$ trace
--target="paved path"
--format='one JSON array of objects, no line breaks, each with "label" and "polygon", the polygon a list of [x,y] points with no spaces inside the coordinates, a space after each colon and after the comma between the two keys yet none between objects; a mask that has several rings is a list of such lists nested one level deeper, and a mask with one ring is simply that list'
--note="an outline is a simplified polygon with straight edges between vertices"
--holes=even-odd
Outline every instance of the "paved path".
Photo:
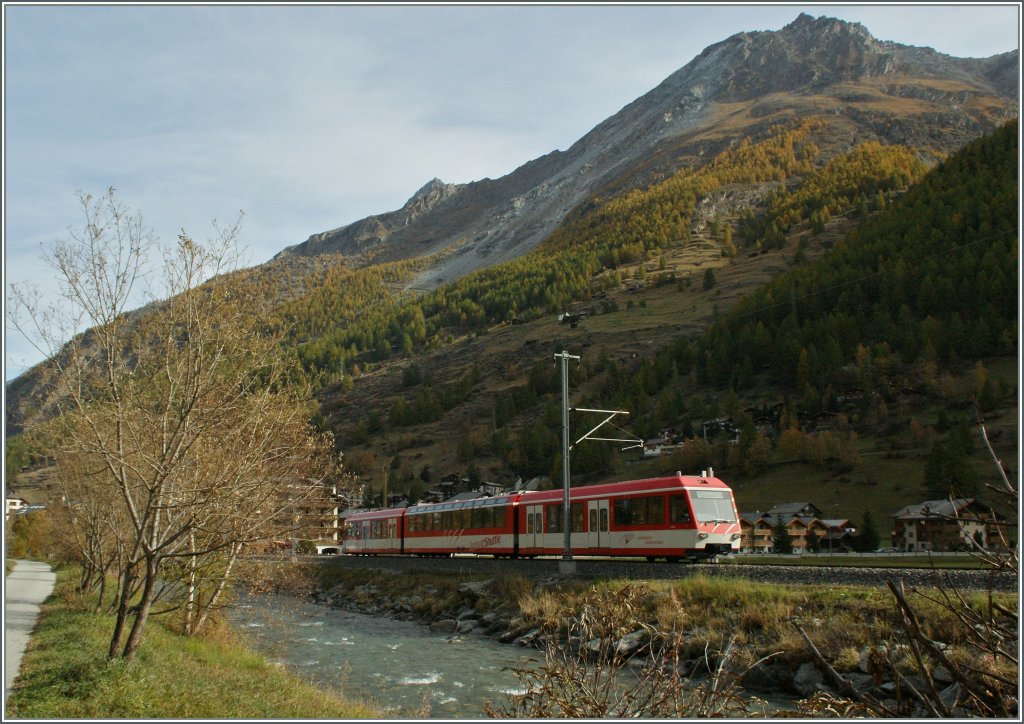
[{"label": "paved path", "polygon": [[22,658],[40,611],[40,604],[53,590],[56,578],[49,565],[41,562],[22,560],[16,560],[14,568],[5,580],[4,636],[5,640],[4,663],[4,700],[6,709],[6,699],[19,672]]}]

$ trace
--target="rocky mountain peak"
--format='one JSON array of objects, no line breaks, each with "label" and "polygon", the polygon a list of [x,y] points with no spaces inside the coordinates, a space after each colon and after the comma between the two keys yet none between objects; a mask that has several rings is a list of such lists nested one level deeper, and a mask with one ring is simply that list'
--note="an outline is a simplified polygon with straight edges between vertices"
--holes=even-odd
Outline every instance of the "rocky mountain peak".
[{"label": "rocky mountain peak", "polygon": [[461,185],[444,183],[441,179],[435,177],[421,188],[407,201],[402,210],[415,215],[429,210],[441,202],[457,193],[461,189]]},{"label": "rocky mountain peak", "polygon": [[782,37],[787,37],[792,42],[805,48],[812,48],[830,45],[840,39],[846,38],[859,40],[866,46],[879,46],[880,44],[861,23],[843,21],[832,17],[822,16],[815,18],[806,13],[801,13],[794,21],[784,27],[779,33]]}]

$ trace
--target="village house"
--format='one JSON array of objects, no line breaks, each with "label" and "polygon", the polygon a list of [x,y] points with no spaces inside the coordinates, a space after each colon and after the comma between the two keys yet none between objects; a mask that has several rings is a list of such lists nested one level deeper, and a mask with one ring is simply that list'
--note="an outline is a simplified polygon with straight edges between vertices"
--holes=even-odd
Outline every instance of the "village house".
[{"label": "village house", "polygon": [[28,502],[19,497],[10,496],[6,496],[5,521],[10,519],[12,513],[28,505]]},{"label": "village house", "polygon": [[894,528],[892,535],[892,545],[902,551],[952,551],[970,547],[968,539],[972,539],[987,550],[997,544],[999,520],[992,511],[973,498],[934,500],[906,506],[893,514]]},{"label": "village house", "polygon": [[741,536],[740,552],[749,553],[771,552],[773,548],[773,542],[774,528],[772,523],[768,521],[762,513],[756,512],[740,512]]},{"label": "village house", "polygon": [[780,522],[785,526],[791,542],[790,549],[781,553],[801,554],[810,550],[811,534],[815,538],[819,551],[833,550],[837,551],[846,549],[855,531],[848,519],[825,519],[821,510],[808,501],[778,505],[765,512],[740,513],[741,533],[741,553],[766,553],[775,552],[775,531]]}]

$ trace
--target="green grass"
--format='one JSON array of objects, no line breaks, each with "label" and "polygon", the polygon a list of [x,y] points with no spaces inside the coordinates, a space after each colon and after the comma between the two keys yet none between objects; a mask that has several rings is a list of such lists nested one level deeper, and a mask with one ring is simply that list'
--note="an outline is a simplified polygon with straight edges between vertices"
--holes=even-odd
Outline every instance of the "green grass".
[{"label": "green grass", "polygon": [[8,715],[19,718],[230,718],[247,719],[326,718],[380,718],[381,712],[369,705],[348,701],[338,692],[322,691],[290,674],[238,644],[223,629],[206,640],[181,637],[152,619],[147,626],[144,641],[133,661],[108,661],[105,655],[113,627],[113,616],[87,612],[73,590],[74,575],[60,570],[56,592],[47,601],[24,658],[21,676],[9,696]]}]

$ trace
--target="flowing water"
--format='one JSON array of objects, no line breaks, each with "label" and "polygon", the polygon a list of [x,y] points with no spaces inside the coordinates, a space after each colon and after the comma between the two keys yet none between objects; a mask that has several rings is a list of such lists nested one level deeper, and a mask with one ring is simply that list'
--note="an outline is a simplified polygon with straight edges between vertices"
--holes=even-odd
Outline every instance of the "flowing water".
[{"label": "flowing water", "polygon": [[243,632],[250,647],[316,685],[336,688],[355,699],[374,702],[393,718],[484,718],[484,705],[488,700],[499,707],[506,702],[506,693],[522,693],[521,684],[508,668],[528,657],[536,657],[537,652],[514,645],[504,645],[477,634],[456,635],[433,633],[424,624],[375,617],[322,606],[284,596],[264,595],[243,596],[227,616],[237,630]]},{"label": "flowing water", "polygon": [[[268,658],[318,686],[337,689],[355,699],[372,703],[381,708],[387,718],[483,719],[487,701],[500,708],[508,702],[507,695],[525,692],[510,668],[527,661],[540,661],[537,650],[502,644],[479,634],[452,635],[431,632],[426,625],[349,612],[277,594],[243,595],[227,614],[230,621],[245,637],[248,644]],[[765,713],[793,704],[788,698],[770,698]],[[752,712],[762,708],[753,705]]]}]

